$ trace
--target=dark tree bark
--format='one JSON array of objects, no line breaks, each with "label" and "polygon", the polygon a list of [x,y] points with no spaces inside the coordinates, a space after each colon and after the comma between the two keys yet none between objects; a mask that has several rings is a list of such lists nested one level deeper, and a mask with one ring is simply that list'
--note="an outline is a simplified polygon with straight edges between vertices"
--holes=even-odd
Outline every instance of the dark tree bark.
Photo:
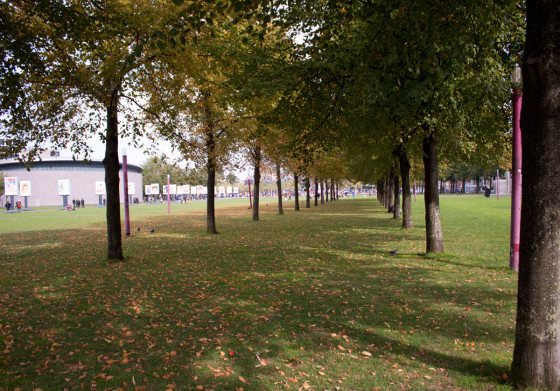
[{"label": "dark tree bark", "polygon": [[308,177],[305,178],[306,194],[306,208],[310,208],[310,181]]},{"label": "dark tree bark", "polygon": [[318,199],[319,193],[318,184],[318,180],[316,176],[315,179],[315,197],[314,206],[318,206]]},{"label": "dark tree bark", "polygon": [[438,178],[437,141],[432,133],[424,137],[423,144],[423,158],[425,178],[425,209],[426,231],[426,253],[439,253],[443,252],[443,239],[439,208]]},{"label": "dark tree bark", "polygon": [[399,219],[400,217],[400,191],[399,176],[395,168],[394,179],[394,195],[393,214],[393,218],[395,219]]},{"label": "dark tree bark", "polygon": [[387,211],[388,213],[392,213],[394,209],[394,169],[395,168],[391,167],[387,187],[387,199],[388,197],[387,206]]},{"label": "dark tree bark", "polygon": [[480,192],[480,178],[481,177],[477,176],[476,181],[476,194],[479,194]]},{"label": "dark tree bark", "polygon": [[283,214],[282,197],[282,191],[281,174],[281,170],[279,162],[277,162],[276,167],[277,182],[278,202],[278,212],[281,216]]},{"label": "dark tree bark", "polygon": [[527,0],[527,31],[522,70],[523,76],[523,102],[521,116],[523,168],[518,294],[517,317],[511,380],[520,388],[528,387],[536,389],[560,390],[560,262],[560,193],[557,187],[560,174],[560,101],[559,97],[560,75],[560,8],[556,0]]},{"label": "dark tree bark", "polygon": [[207,189],[207,232],[213,234],[218,234],[215,218],[215,182],[216,172],[215,153],[214,124],[212,119],[212,115],[208,99],[208,93],[203,93],[202,98],[202,103],[204,107],[205,134],[205,138],[207,158],[207,174],[208,178]]},{"label": "dark tree bark", "polygon": [[106,211],[107,225],[107,256],[109,260],[123,260],[121,224],[120,207],[119,178],[120,164],[118,158],[118,120],[119,86],[113,87],[111,96],[107,106],[107,116],[106,145],[105,156],[103,160],[103,164],[105,168],[105,179],[107,195]]},{"label": "dark tree bark", "polygon": [[330,190],[328,180],[325,180],[324,183],[325,201],[327,204],[329,201],[329,196]]},{"label": "dark tree bark", "polygon": [[325,202],[324,197],[324,183],[322,179],[320,181],[320,192],[321,204],[322,206]]},{"label": "dark tree bark", "polygon": [[334,179],[331,179],[331,191],[330,193],[331,197],[331,201],[335,201],[336,200],[335,193],[335,183]]},{"label": "dark tree bark", "polygon": [[261,177],[260,172],[261,158],[262,160],[261,152],[261,148],[257,146],[253,149],[254,171],[254,186],[253,209],[253,214],[252,219],[258,222],[259,218],[259,210],[260,188],[260,181]]},{"label": "dark tree bark", "polygon": [[208,178],[207,189],[207,233],[218,234],[215,218],[215,191],[214,193],[215,185],[216,169],[214,153],[215,153],[215,144],[213,130],[207,130],[207,138],[206,142],[207,154],[207,174]]},{"label": "dark tree bark", "polygon": [[384,198],[383,203],[385,208],[389,208],[389,193],[390,191],[388,181],[388,177],[386,174],[384,177],[384,190],[383,194]]},{"label": "dark tree bark", "polygon": [[294,193],[295,201],[295,210],[298,211],[300,210],[299,205],[299,178],[297,173],[294,173],[294,187],[295,195]]},{"label": "dark tree bark", "polygon": [[466,178],[462,178],[462,186],[461,193],[464,194],[465,194],[466,180]]},{"label": "dark tree bark", "polygon": [[411,204],[410,181],[410,172],[411,166],[407,156],[407,153],[404,145],[401,145],[398,150],[399,164],[402,182],[402,194],[403,198],[402,209],[402,227],[406,229],[413,229],[412,217]]},{"label": "dark tree bark", "polygon": [[339,181],[337,181],[336,186],[337,186],[336,193],[336,198],[338,201],[340,196],[339,187]]}]

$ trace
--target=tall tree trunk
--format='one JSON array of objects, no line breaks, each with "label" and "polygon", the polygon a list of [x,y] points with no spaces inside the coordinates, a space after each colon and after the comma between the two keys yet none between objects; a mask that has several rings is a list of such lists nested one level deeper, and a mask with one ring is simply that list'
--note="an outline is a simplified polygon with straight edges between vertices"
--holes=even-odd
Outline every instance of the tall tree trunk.
[{"label": "tall tree trunk", "polygon": [[277,183],[278,201],[278,212],[281,216],[283,214],[282,197],[282,189],[281,176],[281,172],[280,163],[278,162],[277,161],[276,166]]},{"label": "tall tree trunk", "polygon": [[306,194],[306,208],[310,208],[310,181],[308,177],[305,178]]},{"label": "tall tree trunk", "polygon": [[462,178],[462,184],[461,193],[465,194],[466,180],[466,178]]},{"label": "tall tree trunk", "polygon": [[216,174],[215,151],[214,126],[210,105],[208,101],[209,97],[207,92],[204,92],[202,96],[202,100],[204,108],[205,134],[206,138],[207,168],[208,183],[207,184],[207,232],[213,234],[218,234],[215,218],[215,180]]},{"label": "tall tree trunk", "polygon": [[438,179],[438,169],[437,146],[437,142],[433,134],[424,137],[423,144],[423,158],[425,177],[425,209],[426,231],[426,253],[438,253],[443,252],[443,239],[439,208]]},{"label": "tall tree trunk", "polygon": [[207,158],[207,174],[208,178],[207,189],[207,233],[218,234],[215,218],[215,184],[216,170],[214,152],[215,154],[215,144],[212,130],[207,130],[207,135],[206,146],[208,155]]},{"label": "tall tree trunk", "polygon": [[476,181],[476,194],[479,194],[480,192],[480,176],[477,176]]},{"label": "tall tree trunk", "polygon": [[334,179],[331,178],[331,191],[330,193],[331,197],[331,201],[335,201],[336,200],[335,195],[335,183]]},{"label": "tall tree trunk", "polygon": [[321,205],[323,205],[325,203],[324,198],[324,182],[321,178],[320,183],[320,191]]},{"label": "tall tree trunk", "polygon": [[123,260],[121,224],[120,207],[119,178],[120,164],[118,158],[118,118],[119,88],[116,84],[112,89],[112,93],[107,108],[107,116],[106,145],[105,156],[103,160],[103,164],[105,168],[105,178],[107,197],[106,209],[107,229],[107,257],[111,260]]},{"label": "tall tree trunk", "polygon": [[388,193],[387,191],[388,202],[387,213],[392,213],[394,209],[394,169],[392,166],[391,168],[388,181]]},{"label": "tall tree trunk", "polygon": [[521,222],[517,316],[512,372],[512,378],[517,387],[556,390],[560,389],[560,261],[560,195],[557,184],[560,173],[560,100],[558,96],[560,81],[560,10],[557,0],[530,0],[526,2],[527,8],[527,31],[523,62],[523,102],[521,116],[523,167]]},{"label": "tall tree trunk", "polygon": [[410,172],[411,166],[407,156],[407,153],[404,145],[401,145],[398,151],[399,163],[400,170],[402,182],[402,193],[403,197],[402,208],[402,227],[406,229],[412,229],[413,227],[411,205],[410,180]]},{"label": "tall tree trunk", "polygon": [[399,219],[400,217],[400,191],[399,176],[395,168],[394,179],[394,195],[393,214],[393,218],[395,219]]},{"label": "tall tree trunk", "polygon": [[297,173],[294,173],[294,189],[295,195],[294,193],[295,201],[295,210],[298,211],[300,210],[299,205],[299,178]]},{"label": "tall tree trunk", "polygon": [[328,180],[325,180],[324,183],[325,201],[327,204],[329,201],[329,192],[330,192]]},{"label": "tall tree trunk", "polygon": [[254,186],[253,209],[253,214],[252,219],[258,222],[259,218],[259,210],[260,188],[260,181],[261,177],[260,172],[261,158],[261,147],[255,147],[253,152],[254,166]]},{"label": "tall tree trunk", "polygon": [[384,175],[384,189],[383,194],[384,198],[383,203],[385,208],[389,208],[389,193],[388,176],[386,175]]},{"label": "tall tree trunk", "polygon": [[319,193],[318,184],[318,180],[316,176],[315,178],[315,184],[314,182],[315,188],[315,197],[314,206],[318,206],[318,199]]}]

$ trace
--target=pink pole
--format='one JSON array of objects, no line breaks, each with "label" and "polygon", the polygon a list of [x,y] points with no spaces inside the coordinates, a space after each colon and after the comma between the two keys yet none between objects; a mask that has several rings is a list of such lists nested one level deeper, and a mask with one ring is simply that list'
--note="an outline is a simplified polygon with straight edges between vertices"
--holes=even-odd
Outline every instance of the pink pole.
[{"label": "pink pole", "polygon": [[497,200],[499,200],[500,192],[500,182],[499,173],[499,169],[497,170],[496,181],[496,190]]},{"label": "pink pole", "polygon": [[127,159],[126,148],[123,148],[122,152],[123,164],[123,175],[124,197],[125,223],[125,235],[130,237],[130,229],[129,206],[128,182],[127,165]]},{"label": "pink pole", "polygon": [[167,192],[168,210],[168,215],[170,215],[170,176],[168,173],[167,178]]},{"label": "pink pole", "polygon": [[511,216],[510,256],[510,270],[519,271],[519,252],[520,234],[521,212],[522,166],[522,147],[520,121],[522,102],[522,98],[517,89],[513,89],[513,174],[512,193]]},{"label": "pink pole", "polygon": [[250,201],[250,205],[249,209],[252,209],[252,199],[251,188],[250,184],[251,182],[249,177],[248,180],[248,189]]}]

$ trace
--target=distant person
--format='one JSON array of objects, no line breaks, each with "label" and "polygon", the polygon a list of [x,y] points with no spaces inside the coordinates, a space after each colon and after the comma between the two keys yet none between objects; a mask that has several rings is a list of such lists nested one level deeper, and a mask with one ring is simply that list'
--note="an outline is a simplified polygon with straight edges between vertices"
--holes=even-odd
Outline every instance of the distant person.
[{"label": "distant person", "polygon": [[485,188],[485,197],[488,198],[490,197],[491,192],[490,188],[486,187]]},{"label": "distant person", "polygon": [[106,203],[106,199],[103,199],[103,204],[105,207]]},{"label": "distant person", "polygon": [[73,209],[75,209],[76,205],[76,201],[74,198],[72,201]]},{"label": "distant person", "polygon": [[18,211],[22,211],[21,210],[22,205],[20,200],[18,200],[16,204],[16,205],[18,209]]},{"label": "distant person", "polygon": [[84,199],[81,199],[81,207],[84,208],[85,208],[85,204]]},{"label": "distant person", "polygon": [[11,204],[8,200],[5,205],[6,210],[9,211],[10,211],[11,207]]}]

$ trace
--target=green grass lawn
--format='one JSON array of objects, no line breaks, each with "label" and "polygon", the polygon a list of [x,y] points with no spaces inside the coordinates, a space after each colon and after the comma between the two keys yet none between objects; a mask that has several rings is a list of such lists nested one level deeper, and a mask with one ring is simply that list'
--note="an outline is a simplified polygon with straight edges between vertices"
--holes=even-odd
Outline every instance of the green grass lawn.
[{"label": "green grass lawn", "polygon": [[[513,345],[517,275],[509,270],[509,199],[486,199],[482,196],[443,196],[441,202],[446,255],[425,256],[423,198],[413,205],[415,230],[405,231],[372,197],[344,200],[296,212],[290,202],[283,217],[276,213],[275,199],[262,201],[261,222],[252,222],[246,200],[218,203],[217,224],[220,235],[205,234],[205,204],[172,205],[172,215],[168,217],[166,204],[131,208],[133,235],[124,239],[125,263],[106,263],[104,211],[85,208],[83,212],[47,211],[0,216],[0,352],[0,390],[24,389],[223,390],[460,390],[511,389],[507,383]],[[387,253],[394,248],[400,249],[395,257]],[[141,227],[155,227],[154,234]]]}]

